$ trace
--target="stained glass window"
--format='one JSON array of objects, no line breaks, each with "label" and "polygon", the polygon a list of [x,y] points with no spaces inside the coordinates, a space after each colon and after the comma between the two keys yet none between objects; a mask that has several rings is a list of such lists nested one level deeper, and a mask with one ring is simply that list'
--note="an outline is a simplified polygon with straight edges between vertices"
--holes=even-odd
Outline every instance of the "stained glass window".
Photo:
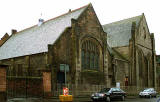
[{"label": "stained glass window", "polygon": [[85,58],[84,54],[85,56],[84,51],[83,49],[81,54],[82,62],[82,68],[86,67],[85,66]]},{"label": "stained glass window", "polygon": [[99,51],[97,45],[93,42],[89,40],[86,40],[88,41],[84,41],[82,44],[81,51],[81,64],[82,68],[93,69],[98,69],[99,67]]}]

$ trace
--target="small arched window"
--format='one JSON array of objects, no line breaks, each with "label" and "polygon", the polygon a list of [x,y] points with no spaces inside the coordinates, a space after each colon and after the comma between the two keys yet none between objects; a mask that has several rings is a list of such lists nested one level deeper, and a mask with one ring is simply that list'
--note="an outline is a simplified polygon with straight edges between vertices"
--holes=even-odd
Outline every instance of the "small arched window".
[{"label": "small arched window", "polygon": [[143,29],[144,39],[146,39],[146,31],[144,26]]},{"label": "small arched window", "polygon": [[81,64],[82,68],[91,69],[98,69],[99,67],[99,52],[98,47],[93,41],[87,40],[83,42],[81,48]]}]

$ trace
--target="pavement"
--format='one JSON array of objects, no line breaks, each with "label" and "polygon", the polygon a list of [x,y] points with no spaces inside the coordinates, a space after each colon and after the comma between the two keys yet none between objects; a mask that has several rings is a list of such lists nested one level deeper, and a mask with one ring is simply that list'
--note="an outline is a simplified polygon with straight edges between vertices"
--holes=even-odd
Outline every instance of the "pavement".
[{"label": "pavement", "polygon": [[[60,102],[58,97],[53,97],[49,98],[18,98],[8,99],[7,102]],[[87,97],[75,97],[73,98],[73,102],[91,102],[92,101],[89,96]],[[134,99],[138,98],[138,96],[127,96],[127,99]]]},{"label": "pavement", "polygon": [[[58,97],[54,97],[50,98],[18,98],[8,99],[7,102],[60,102]],[[91,101],[91,99],[87,97],[83,97],[85,98],[75,98],[74,97],[73,102],[87,102]]]}]

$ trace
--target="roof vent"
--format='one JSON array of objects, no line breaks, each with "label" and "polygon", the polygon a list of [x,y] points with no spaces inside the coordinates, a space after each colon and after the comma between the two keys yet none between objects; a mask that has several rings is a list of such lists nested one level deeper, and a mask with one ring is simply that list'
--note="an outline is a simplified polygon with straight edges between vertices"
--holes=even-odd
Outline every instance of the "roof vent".
[{"label": "roof vent", "polygon": [[41,26],[44,22],[44,20],[40,18],[38,24],[38,26]]}]

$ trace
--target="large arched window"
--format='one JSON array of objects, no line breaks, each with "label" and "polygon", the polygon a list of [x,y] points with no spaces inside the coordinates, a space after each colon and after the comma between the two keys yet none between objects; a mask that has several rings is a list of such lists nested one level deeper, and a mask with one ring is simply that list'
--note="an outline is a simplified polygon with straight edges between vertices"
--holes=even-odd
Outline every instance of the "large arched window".
[{"label": "large arched window", "polygon": [[83,42],[81,48],[81,61],[82,63],[81,64],[82,68],[91,69],[98,69],[99,67],[99,53],[98,46],[93,42],[89,40],[87,40]]}]

